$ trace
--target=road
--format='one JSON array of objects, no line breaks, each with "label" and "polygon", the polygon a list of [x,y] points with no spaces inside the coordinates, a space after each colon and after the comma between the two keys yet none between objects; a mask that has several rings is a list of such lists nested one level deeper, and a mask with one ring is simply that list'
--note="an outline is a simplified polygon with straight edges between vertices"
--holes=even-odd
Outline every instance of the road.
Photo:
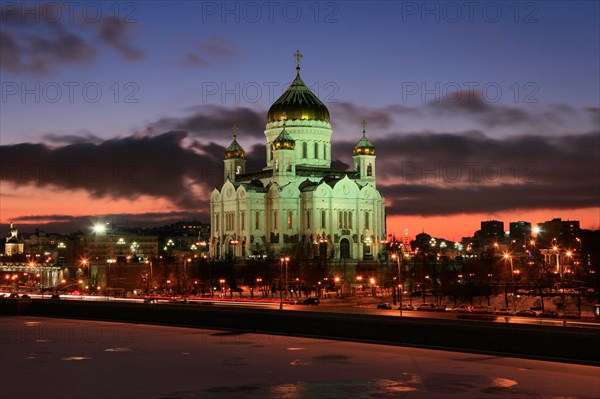
[{"label": "road", "polygon": [[383,397],[459,399],[481,397],[495,399],[515,397],[589,399],[600,397],[600,368],[596,367],[474,354],[327,340],[172,327],[21,316],[0,318],[0,397],[11,398],[154,398],[158,399],[229,398],[243,399],[256,398],[364,398]]},{"label": "road", "polygon": [[[404,310],[402,317],[415,318],[432,318],[437,319],[482,321],[502,323],[511,323],[552,326],[563,326],[563,320],[534,317],[500,316],[488,315],[462,314],[450,312],[408,311]],[[304,306],[284,303],[284,310],[330,312],[338,314],[357,314],[376,315],[394,317],[400,317],[399,310],[390,310],[376,309],[375,305],[363,306],[337,305]],[[278,299],[265,300],[258,298],[252,301],[248,298],[214,298],[193,298],[188,301],[188,305],[208,304],[215,306],[264,308],[265,309],[276,309],[280,307]],[[145,301],[141,298],[115,298],[104,296],[80,295],[61,295],[61,300],[114,301],[120,302],[141,303]],[[572,327],[593,328],[600,329],[600,320],[588,320],[568,319],[564,325]],[[157,303],[166,303],[181,304],[182,300],[174,301],[162,297]],[[33,299],[42,298],[42,294],[29,294]],[[48,298],[49,294],[44,296]]]}]

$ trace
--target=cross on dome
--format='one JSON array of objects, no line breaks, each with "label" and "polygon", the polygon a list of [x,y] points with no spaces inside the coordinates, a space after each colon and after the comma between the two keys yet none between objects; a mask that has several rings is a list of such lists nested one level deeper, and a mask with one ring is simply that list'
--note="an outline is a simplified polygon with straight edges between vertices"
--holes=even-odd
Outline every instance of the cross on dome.
[{"label": "cross on dome", "polygon": [[296,59],[297,65],[296,69],[298,74],[299,74],[300,68],[300,59],[303,57],[299,50],[297,50],[294,54],[294,58]]},{"label": "cross on dome", "polygon": [[234,123],[232,126],[233,136],[234,140],[236,140],[237,132],[239,128],[238,128],[237,124]]}]

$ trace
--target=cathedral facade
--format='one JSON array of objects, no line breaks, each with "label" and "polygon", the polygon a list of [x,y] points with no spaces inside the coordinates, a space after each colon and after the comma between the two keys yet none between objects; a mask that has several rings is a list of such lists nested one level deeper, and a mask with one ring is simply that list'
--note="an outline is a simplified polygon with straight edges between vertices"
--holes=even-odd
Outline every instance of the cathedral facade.
[{"label": "cathedral facade", "polygon": [[[376,181],[375,146],[367,139],[364,120],[362,134],[354,149],[354,170],[343,171],[331,169],[331,140],[333,133],[328,109],[311,91],[300,78],[300,67],[298,63],[296,78],[285,92],[269,109],[264,133],[266,137],[266,166],[260,171],[246,171],[244,150],[237,141],[237,128],[234,124],[233,141],[225,152],[224,169],[224,183],[220,189],[215,188],[211,195],[211,225],[210,254],[212,258],[221,259],[229,257],[278,256],[292,253],[293,249],[305,248],[307,257],[321,256],[334,260],[346,259],[353,260],[371,259],[379,254],[381,240],[385,239],[385,213],[384,198],[377,189]],[[301,57],[298,51],[295,55],[298,62]]]}]

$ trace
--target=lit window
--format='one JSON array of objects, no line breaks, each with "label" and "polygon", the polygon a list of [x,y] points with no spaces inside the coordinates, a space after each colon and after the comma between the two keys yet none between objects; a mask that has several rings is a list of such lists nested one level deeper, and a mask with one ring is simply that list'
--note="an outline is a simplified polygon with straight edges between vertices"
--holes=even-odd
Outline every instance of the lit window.
[{"label": "lit window", "polygon": [[288,211],[287,216],[287,227],[288,229],[292,229],[293,227],[293,216],[292,211]]}]

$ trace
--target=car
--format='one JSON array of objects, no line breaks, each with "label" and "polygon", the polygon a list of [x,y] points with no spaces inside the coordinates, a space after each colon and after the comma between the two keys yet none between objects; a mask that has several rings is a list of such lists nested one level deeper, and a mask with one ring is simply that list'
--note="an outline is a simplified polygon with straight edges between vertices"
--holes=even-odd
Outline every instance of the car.
[{"label": "car", "polygon": [[60,300],[60,295],[55,293],[56,294],[52,294],[51,297],[52,300]]},{"label": "car", "polygon": [[463,306],[456,307],[454,310],[455,312],[460,313],[469,313],[473,311],[473,306],[467,305],[461,305]]},{"label": "car", "polygon": [[0,299],[3,298],[7,297],[6,296],[6,294],[2,293],[0,293]]},{"label": "car", "polygon": [[564,318],[571,319],[576,319],[582,317],[576,312],[567,312],[564,314]]},{"label": "car", "polygon": [[416,310],[421,311],[445,311],[445,307],[443,306],[439,306],[433,303],[423,303],[418,306]]},{"label": "car", "polygon": [[392,305],[388,303],[381,303],[377,305],[377,309],[383,309],[390,310],[392,309]]},{"label": "car", "polygon": [[29,295],[27,294],[23,294],[21,297],[21,299],[31,299]]},{"label": "car", "polygon": [[16,293],[11,293],[9,296],[9,298],[13,299],[17,299],[21,297]]},{"label": "car", "polygon": [[539,315],[540,318],[556,318],[560,317],[558,313],[559,312],[548,310],[541,312]]},{"label": "car", "polygon": [[502,308],[496,311],[495,312],[496,315],[512,316],[514,313],[511,309],[507,308]]},{"label": "car", "polygon": [[485,306],[477,306],[472,309],[472,312],[478,314],[493,314],[493,311],[491,307]]},{"label": "car", "polygon": [[315,306],[320,304],[320,300],[318,298],[310,297],[299,302],[299,304],[304,305],[315,305]]},{"label": "car", "polygon": [[537,317],[537,313],[535,311],[531,310],[520,310],[516,312],[515,315],[521,317]]},{"label": "car", "polygon": [[[401,308],[401,310],[406,310],[411,311],[415,310],[415,307],[409,304],[403,304]],[[398,307],[398,310],[400,310],[400,307]]]},{"label": "car", "polygon": [[149,298],[144,298],[144,303],[153,304],[159,303],[157,302],[159,301],[155,298],[151,298],[147,297]]}]

